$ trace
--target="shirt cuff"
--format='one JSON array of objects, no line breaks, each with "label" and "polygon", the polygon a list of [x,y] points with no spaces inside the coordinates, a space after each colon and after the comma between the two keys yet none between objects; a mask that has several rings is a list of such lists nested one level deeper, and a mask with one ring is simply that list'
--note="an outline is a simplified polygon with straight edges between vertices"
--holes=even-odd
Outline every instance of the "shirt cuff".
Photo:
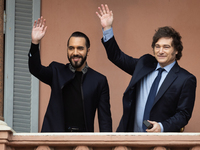
[{"label": "shirt cuff", "polygon": [[104,31],[102,28],[103,32],[103,41],[106,42],[114,36],[113,31],[113,29],[111,28],[109,29]]},{"label": "shirt cuff", "polygon": [[159,124],[161,128],[161,132],[165,132],[164,131],[163,125],[159,122],[157,123]]},{"label": "shirt cuff", "polygon": [[31,43],[30,51],[29,52],[28,56],[31,57],[33,57],[31,56],[39,50],[39,44],[35,44]]}]

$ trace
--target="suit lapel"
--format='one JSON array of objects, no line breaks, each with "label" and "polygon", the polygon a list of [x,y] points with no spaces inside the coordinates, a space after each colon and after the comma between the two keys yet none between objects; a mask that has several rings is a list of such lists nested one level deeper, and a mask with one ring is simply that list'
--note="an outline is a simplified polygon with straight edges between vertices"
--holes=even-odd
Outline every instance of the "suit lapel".
[{"label": "suit lapel", "polygon": [[155,96],[155,100],[153,105],[155,105],[155,104],[162,96],[165,92],[170,86],[178,76],[177,73],[178,72],[180,67],[179,66],[177,63],[176,61],[176,63],[170,71],[163,82],[160,88],[156,97]]},{"label": "suit lapel", "polygon": [[155,70],[156,66],[157,66],[157,62],[153,62],[152,64],[145,65],[140,68],[141,67],[137,67],[140,69],[137,70],[136,68],[135,72],[134,72],[130,82],[125,92],[125,93],[131,88],[140,80],[145,76],[154,70]]},{"label": "suit lapel", "polygon": [[59,78],[58,82],[59,80],[60,89],[62,89],[66,84],[68,82],[73,78],[74,78],[75,75],[76,74],[69,69],[69,64],[68,64],[64,67],[66,68],[62,70],[62,73],[59,73]]}]

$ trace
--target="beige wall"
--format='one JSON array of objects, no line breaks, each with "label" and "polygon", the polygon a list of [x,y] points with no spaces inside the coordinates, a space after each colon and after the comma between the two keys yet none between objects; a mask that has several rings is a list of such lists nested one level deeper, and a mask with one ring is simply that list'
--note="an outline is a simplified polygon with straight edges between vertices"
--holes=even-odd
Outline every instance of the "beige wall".
[{"label": "beige wall", "polygon": [[[178,63],[184,68],[195,75],[199,80],[200,72],[199,66],[200,62],[199,56],[200,40],[200,20],[199,16],[200,12],[200,0],[100,0],[41,0],[42,4],[41,10],[42,14],[47,20],[47,32],[41,43],[41,56],[43,65],[47,65],[53,60],[58,62],[67,63],[68,61],[66,57],[66,41],[72,32],[79,30],[88,35],[91,41],[91,50],[89,54],[88,61],[89,66],[107,76],[110,88],[111,108],[113,123],[113,130],[116,130],[122,114],[122,97],[131,77],[112,64],[107,58],[103,45],[101,44],[102,32],[100,22],[95,13],[99,4],[107,4],[114,13],[114,33],[120,47],[124,52],[134,57],[139,57],[146,53],[152,54],[151,41],[152,43],[152,37],[158,27],[165,26],[171,26],[181,33],[184,48],[183,53],[183,57]],[[198,107],[200,106],[199,97],[199,83],[197,83],[197,90],[195,106],[192,117],[189,123],[186,127],[185,131],[194,132],[199,132],[198,126],[200,122],[198,111]],[[40,121],[39,125],[41,130],[41,126],[48,102],[50,93],[50,87],[40,82]],[[98,131],[97,121],[96,120],[95,131]]]}]

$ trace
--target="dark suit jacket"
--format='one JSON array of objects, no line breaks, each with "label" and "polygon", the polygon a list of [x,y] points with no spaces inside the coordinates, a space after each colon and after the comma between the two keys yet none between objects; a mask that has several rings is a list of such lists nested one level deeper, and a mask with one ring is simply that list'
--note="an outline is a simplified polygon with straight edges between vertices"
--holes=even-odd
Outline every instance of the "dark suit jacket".
[{"label": "dark suit jacket", "polygon": [[[67,85],[70,80],[74,78],[75,75],[76,74],[69,69],[69,64],[66,65],[55,62],[53,62],[47,67],[41,65],[40,55],[39,50],[39,45],[32,44],[29,54],[29,69],[32,74],[40,80],[46,84],[50,85],[51,89],[51,94],[50,99],[46,113],[44,119],[42,128],[42,132],[65,132],[64,106],[62,96],[62,88]],[[98,109],[98,118],[100,131],[107,132],[112,132],[112,124],[110,108],[109,95],[109,89],[106,77],[90,68],[89,67],[83,77],[82,87],[83,93],[85,123],[86,125],[86,131],[90,132],[94,132],[94,120],[96,109]]]},{"label": "dark suit jacket", "polygon": [[[196,78],[191,74],[187,71],[180,67],[177,62],[170,71],[166,77],[164,81],[159,90],[154,102],[152,109],[150,113],[150,120],[162,123],[165,132],[180,131],[180,129],[186,125],[191,117],[193,109],[195,99],[196,83]],[[138,59],[133,58],[123,53],[119,48],[116,42],[114,37],[109,40],[110,41],[104,42],[102,41],[106,50],[108,57],[113,63],[126,72],[132,76],[131,80],[123,96],[123,115],[119,125],[117,131],[133,131],[134,123],[135,110],[136,96],[137,85],[143,77],[155,70],[158,62],[152,55],[147,54]]]}]

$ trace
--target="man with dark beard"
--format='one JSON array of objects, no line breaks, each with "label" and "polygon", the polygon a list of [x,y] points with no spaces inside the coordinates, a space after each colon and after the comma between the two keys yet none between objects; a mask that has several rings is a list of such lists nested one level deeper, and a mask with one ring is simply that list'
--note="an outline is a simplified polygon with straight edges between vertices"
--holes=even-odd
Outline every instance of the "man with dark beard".
[{"label": "man with dark beard", "polygon": [[51,96],[44,119],[42,128],[42,132],[94,132],[94,119],[96,110],[98,110],[98,114],[99,128],[101,132],[112,132],[112,122],[110,109],[109,94],[109,89],[106,77],[103,75],[95,71],[88,66],[86,61],[87,55],[90,49],[90,42],[88,37],[84,33],[78,32],[73,32],[68,40],[67,45],[67,53],[68,59],[70,63],[66,64],[67,65],[56,62],[52,62],[49,66],[46,67],[41,64],[39,49],[39,44],[41,40],[44,36],[47,30],[47,26],[45,26],[46,20],[42,17],[35,21],[32,30],[32,42],[29,54],[29,69],[31,73],[36,77],[43,82],[47,84],[51,87]]}]

